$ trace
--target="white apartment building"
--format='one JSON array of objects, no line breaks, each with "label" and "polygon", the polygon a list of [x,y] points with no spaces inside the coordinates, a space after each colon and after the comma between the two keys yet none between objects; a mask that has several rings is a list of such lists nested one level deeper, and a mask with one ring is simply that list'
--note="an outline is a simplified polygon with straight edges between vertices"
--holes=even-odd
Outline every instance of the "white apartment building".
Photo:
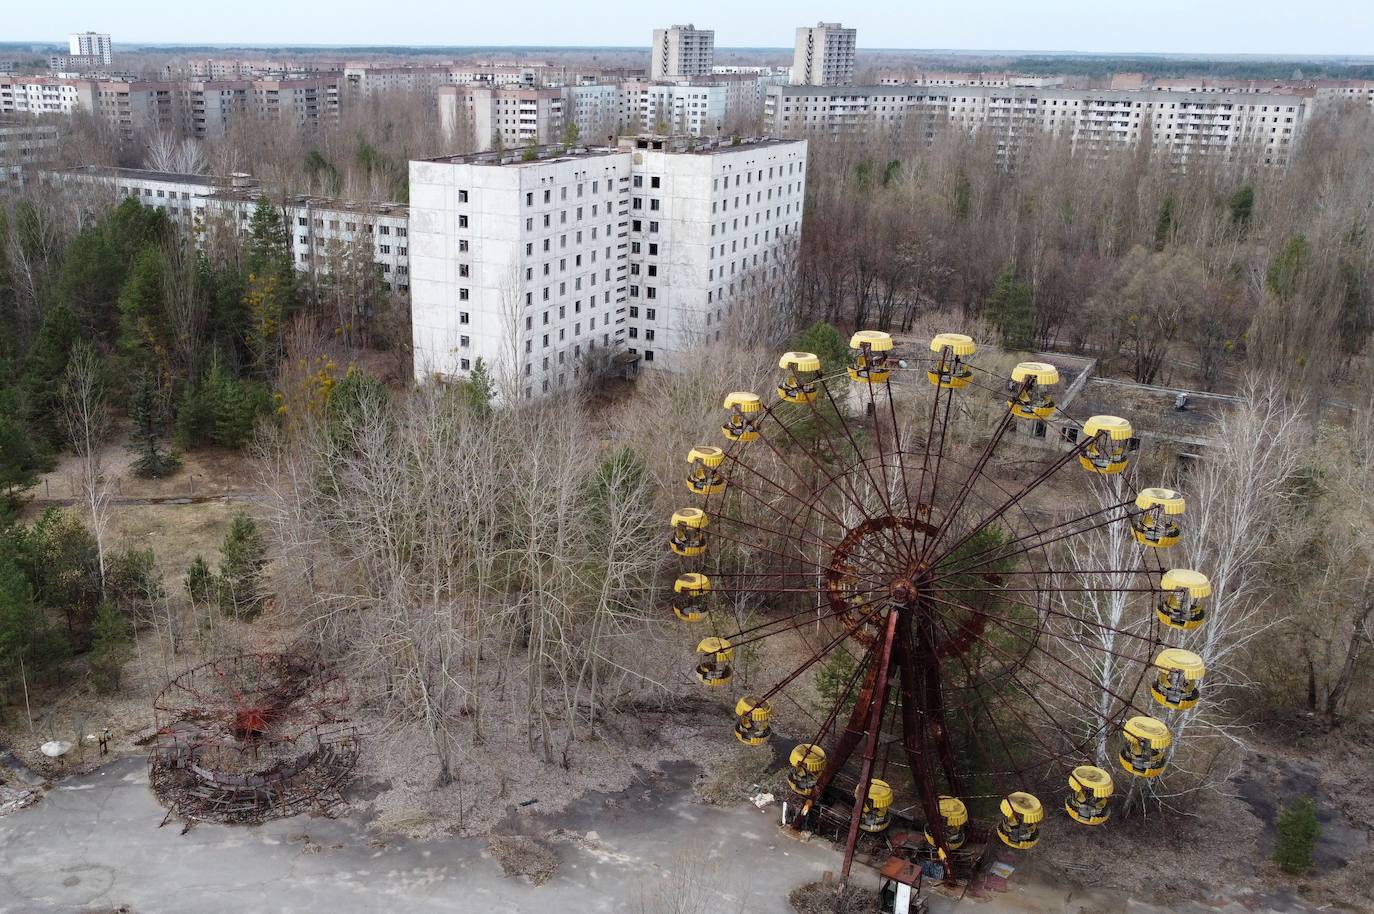
[{"label": "white apartment building", "polygon": [[532,398],[572,386],[591,358],[622,352],[649,367],[671,367],[677,355],[719,334],[722,321],[746,292],[780,281],[793,269],[800,239],[806,160],[806,142],[766,140],[735,145],[695,144],[682,137],[623,136],[615,148],[542,149],[532,161],[516,154],[445,157],[411,162],[412,321],[416,379],[461,376],[481,358],[517,395]]},{"label": "white apartment building", "polygon": [[584,143],[613,142],[613,137],[619,133],[624,123],[622,108],[622,86],[618,84],[588,84],[571,86],[565,88],[565,116],[571,118],[578,128],[580,140]]},{"label": "white apartment building", "polygon": [[623,131],[715,136],[724,124],[727,108],[727,89],[724,85],[700,83],[696,81],[665,82],[627,81],[620,84],[620,122]]},{"label": "white apartment building", "polygon": [[395,92],[414,92],[432,96],[440,87],[451,83],[449,66],[403,66],[387,67],[365,66],[348,66],[343,71],[343,88],[348,94],[358,97],[367,97],[375,94]]},{"label": "white apartment building", "polygon": [[[379,268],[387,288],[404,293],[409,288],[408,209],[404,204],[360,202],[294,195],[274,199],[290,237],[290,253],[297,270],[313,275],[328,274],[332,260],[341,255],[342,248],[364,245]],[[227,178],[100,166],[86,166],[42,173],[43,181],[57,188],[82,188],[86,195],[94,188],[107,191],[112,203],[132,197],[144,205],[165,211],[173,221],[187,231],[211,218],[227,219],[247,233],[261,191],[251,176],[238,174]]]},{"label": "white apartment building", "polygon": [[441,131],[450,142],[463,135],[470,137],[476,149],[486,151],[493,149],[498,141],[506,149],[550,144],[558,141],[564,128],[564,90],[560,88],[531,88],[476,86],[446,86],[437,90]]},{"label": "white apartment building", "polygon": [[23,187],[28,172],[56,157],[58,149],[58,131],[56,125],[49,123],[38,123],[27,117],[0,117],[0,193],[16,191]]},{"label": "white apartment building", "polygon": [[503,87],[534,87],[539,85],[539,69],[534,67],[494,65],[481,65],[477,66],[449,67],[447,82],[454,85],[479,85]]},{"label": "white apartment building", "polygon": [[799,27],[796,31],[794,57],[791,73],[791,82],[796,85],[845,86],[853,84],[854,76],[857,30],[852,28],[845,28],[839,23],[820,22],[814,27]]},{"label": "white apartment building", "polygon": [[671,79],[711,75],[714,59],[714,30],[697,30],[694,25],[688,24],[653,30],[649,79]]},{"label": "white apartment building", "polygon": [[30,115],[57,114],[69,115],[78,110],[91,110],[93,84],[89,81],[60,79],[51,77],[29,76],[0,76],[0,114],[26,114]]},{"label": "white apartment building", "polygon": [[196,137],[219,136],[234,117],[245,114],[256,117],[289,120],[299,125],[337,119],[339,108],[339,76],[328,75],[246,80],[188,80],[162,81],[0,76],[0,114],[31,114],[89,112],[105,121],[127,140],[143,129],[172,129]]},{"label": "white apartment building", "polygon": [[69,55],[76,57],[96,58],[108,67],[112,62],[112,47],[110,35],[105,33],[85,32],[70,34],[69,39]]},{"label": "white apartment building", "polygon": [[930,142],[943,131],[959,129],[971,132],[994,131],[1000,151],[1010,156],[1040,134],[1056,134],[1067,138],[1077,150],[1093,151],[1146,140],[1180,164],[1195,156],[1219,154],[1249,157],[1260,164],[1286,165],[1313,104],[1309,96],[1188,92],[957,87],[874,86],[870,87],[770,87],[765,105],[765,129],[777,136],[801,136],[817,133],[833,135],[887,133]]}]

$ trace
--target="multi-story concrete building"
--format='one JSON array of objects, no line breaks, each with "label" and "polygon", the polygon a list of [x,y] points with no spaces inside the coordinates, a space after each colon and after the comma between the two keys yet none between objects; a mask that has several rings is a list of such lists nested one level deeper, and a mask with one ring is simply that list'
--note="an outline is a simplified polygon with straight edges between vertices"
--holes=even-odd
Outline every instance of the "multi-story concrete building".
[{"label": "multi-story concrete building", "polygon": [[39,122],[27,117],[0,116],[0,193],[16,191],[23,187],[30,173],[37,167],[45,164],[56,158],[58,150],[58,130],[55,124]]},{"label": "multi-story concrete building", "polygon": [[57,114],[69,115],[78,110],[91,111],[93,83],[87,80],[76,80],[36,76],[2,76],[0,80],[0,114],[26,114],[30,115]]},{"label": "multi-story concrete building", "polygon": [[69,36],[69,52],[71,56],[97,58],[102,65],[109,66],[112,62],[112,47],[110,35],[105,33],[86,32],[82,33],[74,33]]},{"label": "multi-story concrete building", "polygon": [[506,149],[555,143],[564,129],[564,90],[560,88],[533,88],[470,86],[444,86],[438,92],[441,130],[450,141],[462,136],[468,136],[478,151],[494,149],[498,142]]},{"label": "multi-story concrete building", "polygon": [[445,66],[394,66],[388,67],[366,66],[348,66],[343,71],[343,83],[345,91],[352,96],[365,97],[380,93],[399,92],[411,92],[433,97],[439,88],[450,83],[450,67]]},{"label": "multi-story concrete building", "polygon": [[852,28],[845,28],[839,23],[820,22],[814,27],[799,27],[796,31],[794,57],[791,73],[791,82],[796,85],[845,86],[853,84],[854,76],[857,31]]},{"label": "multi-story concrete building", "polygon": [[89,112],[108,122],[123,139],[132,139],[138,130],[171,130],[195,137],[219,136],[237,115],[286,120],[302,125],[337,119],[339,108],[339,78],[336,73],[285,79],[145,81],[141,80],[34,77],[0,77],[0,113],[31,114]]},{"label": "multi-story concrete building", "polygon": [[1075,150],[1100,151],[1116,145],[1131,145],[1146,140],[1180,164],[1198,156],[1219,154],[1247,158],[1260,164],[1279,165],[1288,161],[1312,104],[1311,96],[1174,92],[966,87],[875,86],[871,87],[770,87],[765,105],[765,130],[779,136],[890,134],[931,142],[944,131],[992,132],[1003,156],[1013,157],[1041,135],[1058,135],[1071,142]]},{"label": "multi-story concrete building", "polygon": [[697,30],[694,25],[688,24],[653,30],[649,79],[672,79],[711,75],[714,60],[714,30]]},{"label": "multi-story concrete building", "polygon": [[621,138],[616,148],[540,148],[533,159],[515,153],[445,157],[411,163],[412,317],[416,378],[463,375],[481,357],[517,396],[534,397],[573,385],[589,360],[621,351],[650,367],[670,367],[683,352],[717,335],[732,309],[762,287],[779,284],[794,267],[802,224],[806,157],[806,142],[764,140],[730,144],[695,143],[684,137],[634,136]]},{"label": "multi-story concrete building", "polygon": [[[273,198],[290,236],[289,252],[299,272],[324,276],[345,250],[363,247],[379,268],[387,288],[402,292],[409,289],[408,208],[399,203],[347,201],[298,195]],[[187,230],[216,217],[246,232],[262,191],[250,176],[241,174],[225,177],[94,166],[43,172],[45,182],[57,188],[82,188],[85,193],[104,190],[114,202],[129,198],[166,212],[173,221]]]},{"label": "multi-story concrete building", "polygon": [[107,64],[100,56],[74,55],[53,55],[48,58],[48,72],[58,75],[75,73],[77,74],[94,72],[106,69]]}]

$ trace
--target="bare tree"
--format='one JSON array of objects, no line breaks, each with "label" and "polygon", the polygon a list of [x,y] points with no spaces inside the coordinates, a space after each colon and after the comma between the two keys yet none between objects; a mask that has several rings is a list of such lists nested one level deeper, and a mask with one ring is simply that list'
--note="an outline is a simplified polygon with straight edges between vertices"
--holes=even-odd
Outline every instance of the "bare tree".
[{"label": "bare tree", "polygon": [[91,343],[83,340],[73,344],[61,388],[62,419],[68,442],[78,459],[78,479],[81,500],[89,516],[92,533],[96,542],[100,578],[102,590],[106,580],[108,509],[111,496],[111,481],[105,475],[103,467],[103,450],[111,431],[112,417],[107,397],[100,357]]}]

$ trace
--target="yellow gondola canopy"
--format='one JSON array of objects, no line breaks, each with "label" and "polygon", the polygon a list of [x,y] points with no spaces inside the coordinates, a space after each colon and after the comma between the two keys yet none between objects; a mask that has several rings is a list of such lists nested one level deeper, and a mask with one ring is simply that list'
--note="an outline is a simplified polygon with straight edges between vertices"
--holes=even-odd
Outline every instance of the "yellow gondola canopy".
[{"label": "yellow gondola canopy", "polygon": [[1203,678],[1206,670],[1204,662],[1198,655],[1188,650],[1177,648],[1166,648],[1159,653],[1155,660],[1155,666],[1164,671],[1179,673],[1189,680],[1197,681]]},{"label": "yellow gondola canopy", "polygon": [[1129,737],[1153,749],[1160,750],[1167,748],[1172,742],[1172,736],[1166,724],[1155,718],[1142,715],[1130,718],[1123,727],[1124,734]]},{"label": "yellow gondola canopy", "polygon": [[1057,367],[1049,363],[1026,361],[1017,364],[1012,370],[1011,378],[1014,382],[1023,383],[1028,379],[1033,380],[1039,386],[1046,386],[1058,384],[1060,379]]},{"label": "yellow gondola canopy", "polygon": [[1144,511],[1158,508],[1166,515],[1181,515],[1185,513],[1186,501],[1181,494],[1171,489],[1156,487],[1150,487],[1140,491],[1135,501],[1136,507]]},{"label": "yellow gondola canopy", "polygon": [[885,352],[893,349],[893,341],[890,334],[882,331],[870,330],[859,330],[852,335],[849,345],[852,350],[858,350],[866,347],[875,352]]},{"label": "yellow gondola canopy", "polygon": [[762,411],[762,402],[760,397],[754,393],[737,391],[729,393],[724,401],[723,408],[733,410],[737,409],[743,413],[752,413]]},{"label": "yellow gondola canopy", "polygon": [[1098,798],[1108,798],[1114,793],[1114,783],[1109,773],[1103,769],[1096,766],[1085,765],[1075,767],[1069,777],[1069,785],[1072,790],[1086,793]]},{"label": "yellow gondola canopy", "polygon": [[700,463],[707,467],[714,468],[720,466],[724,460],[724,450],[720,447],[705,445],[693,446],[689,452],[687,459],[689,463]]},{"label": "yellow gondola canopy", "polygon": [[1131,423],[1127,420],[1121,417],[1105,415],[1096,415],[1088,419],[1083,426],[1084,435],[1093,439],[1101,433],[1106,433],[1110,440],[1128,440],[1132,437],[1133,431]]},{"label": "yellow gondola canopy", "polygon": [[697,529],[707,528],[709,521],[708,516],[701,508],[680,508],[673,513],[671,523],[674,527],[682,526]]},{"label": "yellow gondola canopy", "polygon": [[939,333],[931,340],[929,349],[933,352],[940,353],[948,347],[957,358],[971,355],[976,352],[976,344],[970,336],[958,333]]},{"label": "yellow gondola canopy", "polygon": [[1209,578],[1200,572],[1190,569],[1170,569],[1163,574],[1160,584],[1161,589],[1166,592],[1172,592],[1182,590],[1186,591],[1189,597],[1195,600],[1206,598],[1211,595],[1212,589]]},{"label": "yellow gondola canopy", "polygon": [[948,795],[940,795],[938,802],[940,816],[948,826],[956,828],[968,823],[968,815],[966,806],[962,800]]},{"label": "yellow gondola canopy", "polygon": [[1001,801],[1000,808],[1003,815],[1009,818],[1017,818],[1027,823],[1038,823],[1044,819],[1044,811],[1041,802],[1032,794],[1017,791],[1010,793]]},{"label": "yellow gondola canopy", "polygon": [[810,773],[817,773],[823,769],[826,759],[826,754],[822,748],[813,744],[800,744],[793,749],[789,756],[789,762],[794,768],[799,767]]},{"label": "yellow gondola canopy", "polygon": [[817,372],[821,370],[821,363],[819,357],[814,353],[798,351],[790,351],[785,353],[780,357],[778,367],[784,369],[795,372]]},{"label": "yellow gondola canopy", "polygon": [[733,659],[733,649],[729,641],[723,638],[712,636],[700,641],[697,647],[697,653],[712,655],[718,660],[723,661]]},{"label": "yellow gondola canopy", "polygon": [[701,573],[691,572],[679,575],[674,584],[674,591],[678,593],[699,593],[708,592],[711,588],[709,576]]}]

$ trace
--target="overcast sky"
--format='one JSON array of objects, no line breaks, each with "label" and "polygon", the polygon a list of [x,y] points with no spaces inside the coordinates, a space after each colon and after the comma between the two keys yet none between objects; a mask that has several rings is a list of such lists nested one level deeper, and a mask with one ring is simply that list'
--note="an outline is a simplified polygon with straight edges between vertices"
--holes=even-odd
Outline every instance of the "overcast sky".
[{"label": "overcast sky", "polygon": [[380,0],[239,0],[171,3],[166,0],[66,0],[60,3],[16,3],[5,19],[4,40],[53,40],[81,30],[110,32],[115,42],[400,45],[597,45],[648,46],[653,28],[681,21],[715,29],[717,46],[791,46],[795,26],[836,19],[858,29],[859,48],[1004,49],[1127,52],[1305,54],[1374,54],[1374,3],[1369,0],[1093,0],[877,0],[861,4],[723,0],[666,3],[523,0],[516,2]]}]

